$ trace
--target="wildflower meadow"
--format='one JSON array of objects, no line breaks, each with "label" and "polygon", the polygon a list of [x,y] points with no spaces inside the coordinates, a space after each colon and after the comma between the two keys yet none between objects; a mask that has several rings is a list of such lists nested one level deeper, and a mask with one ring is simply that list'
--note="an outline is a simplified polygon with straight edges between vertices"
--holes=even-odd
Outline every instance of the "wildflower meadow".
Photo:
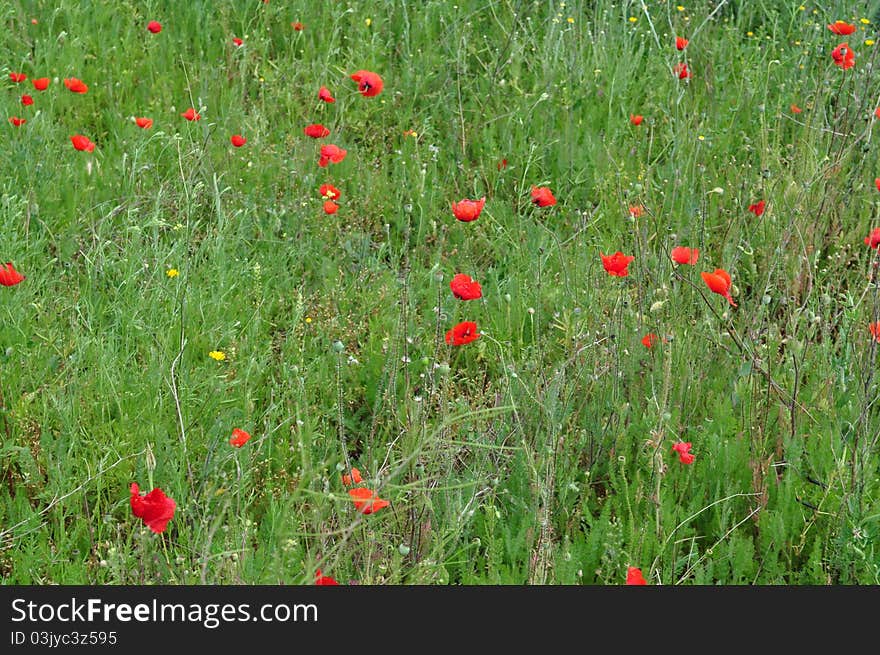
[{"label": "wildflower meadow", "polygon": [[399,0],[14,1],[0,5],[0,144],[0,573],[7,584],[530,585],[880,585],[880,157],[880,3],[717,0]]}]

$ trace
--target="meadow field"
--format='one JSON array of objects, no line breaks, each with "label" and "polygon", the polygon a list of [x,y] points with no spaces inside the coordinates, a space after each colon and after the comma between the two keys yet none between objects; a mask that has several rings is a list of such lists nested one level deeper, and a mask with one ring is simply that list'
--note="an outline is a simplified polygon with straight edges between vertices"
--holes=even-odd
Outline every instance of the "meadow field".
[{"label": "meadow field", "polygon": [[425,0],[97,2],[11,0],[0,7],[0,89],[4,108],[0,181],[0,571],[6,584],[356,584],[774,585],[880,584],[880,287],[880,77],[880,3],[764,0]]}]

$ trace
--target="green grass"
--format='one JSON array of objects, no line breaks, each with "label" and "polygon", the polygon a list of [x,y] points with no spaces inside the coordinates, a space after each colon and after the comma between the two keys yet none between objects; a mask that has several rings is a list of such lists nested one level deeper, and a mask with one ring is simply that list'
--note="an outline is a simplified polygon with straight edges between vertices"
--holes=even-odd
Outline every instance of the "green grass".
[{"label": "green grass", "polygon": [[[12,2],[1,9],[0,66],[4,119],[0,168],[0,261],[11,261],[28,279],[0,292],[0,567],[8,584],[312,583],[316,566],[343,582],[402,584],[622,584],[629,565],[661,584],[880,584],[880,475],[877,350],[867,325],[880,319],[875,253],[862,240],[879,222],[877,119],[876,36],[875,3],[849,3],[832,14],[815,3],[715,1],[661,2],[374,1],[318,2]],[[128,507],[130,482],[163,488],[179,506],[163,535],[148,531]],[[367,517],[356,513],[339,477],[349,460],[392,505]],[[316,165],[319,144],[301,131],[313,121],[327,125],[348,158],[323,170]],[[732,273],[736,310],[706,288],[698,273],[721,267]],[[362,98],[347,75],[363,67],[383,75],[386,89],[375,98]],[[459,271],[481,281],[484,298],[466,303],[452,297],[448,281]],[[467,346],[449,347],[442,335],[463,319],[476,321],[484,336]],[[619,250],[635,256],[627,278],[607,276],[598,255]],[[488,201],[478,221],[458,223],[451,202],[484,196]],[[328,181],[343,190],[338,214],[324,216],[317,188]],[[845,72],[833,65],[829,51],[843,40],[854,46],[857,66]],[[668,251],[677,244],[700,247],[697,266],[674,266]],[[45,93],[9,81],[10,70],[54,79]],[[550,185],[559,204],[537,209],[529,200],[532,185]],[[670,448],[678,439],[693,442],[694,464],[682,465]],[[858,33],[838,38],[824,27],[838,18],[857,24]],[[74,151],[68,137],[79,132],[98,143],[93,154]],[[86,96],[67,92],[61,80],[76,76],[90,85]],[[241,450],[227,443],[235,426],[254,435]],[[686,59],[694,77],[680,82],[670,69]],[[648,350],[640,341],[650,331],[667,339]],[[759,219],[746,208],[763,197],[769,206]],[[335,93],[335,105],[317,101],[322,84]],[[153,117],[153,129],[138,130],[132,116]],[[194,124],[179,115],[192,105],[203,117]],[[684,53],[674,48],[676,34],[691,39]],[[235,132],[249,139],[239,150],[228,143]],[[150,19],[165,27],[157,36],[145,30]],[[12,114],[28,119],[19,129],[5,121]]]}]

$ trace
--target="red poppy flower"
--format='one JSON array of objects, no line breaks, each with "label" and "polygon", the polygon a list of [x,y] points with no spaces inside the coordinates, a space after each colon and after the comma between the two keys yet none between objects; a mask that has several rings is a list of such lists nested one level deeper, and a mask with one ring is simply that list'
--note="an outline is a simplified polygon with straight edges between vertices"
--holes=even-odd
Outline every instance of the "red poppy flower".
[{"label": "red poppy flower", "polygon": [[16,83],[20,83],[27,79],[26,75],[22,73],[10,72],[9,76],[12,82]]},{"label": "red poppy flower", "polygon": [[32,96],[25,94],[21,96],[21,101],[22,105],[27,106],[33,105],[34,103]]},{"label": "red poppy flower", "polygon": [[337,188],[330,184],[324,184],[320,186],[319,191],[320,194],[323,198],[333,200],[338,199],[341,195],[341,191],[337,189]]},{"label": "red poppy flower", "polygon": [[[869,329],[874,340],[880,343],[880,321],[873,323],[869,323]],[[2,283],[2,280],[0,280],[0,283]]]},{"label": "red poppy flower", "polygon": [[70,138],[74,148],[80,151],[93,152],[96,146],[88,137],[81,135],[75,135]]},{"label": "red poppy flower", "polygon": [[295,22],[291,23],[292,26],[295,31],[301,31],[305,28],[304,27],[303,23],[299,22]]},{"label": "red poppy flower", "polygon": [[534,204],[540,207],[554,206],[558,201],[553,195],[549,187],[537,187],[533,186],[531,189],[531,199]]},{"label": "red poppy flower", "polygon": [[[497,165],[497,169],[500,171],[504,169],[508,166],[508,161],[505,157],[499,161]],[[880,111],[880,109],[877,110]]]},{"label": "red poppy flower", "polygon": [[711,291],[725,297],[733,307],[737,307],[730,294],[731,282],[730,275],[723,269],[715,269],[714,273],[701,272],[702,278]]},{"label": "red poppy flower", "polygon": [[749,212],[753,213],[756,217],[760,217],[764,213],[766,204],[764,200],[759,201],[759,202],[749,205],[748,210]]},{"label": "red poppy flower", "polygon": [[679,79],[687,79],[691,77],[691,73],[686,63],[681,62],[676,64],[673,68],[674,74],[678,76]]},{"label": "red poppy flower", "polygon": [[162,25],[159,21],[151,20],[147,25],[147,29],[151,31],[153,34],[157,34],[162,31]]},{"label": "red poppy flower", "polygon": [[628,567],[627,572],[626,581],[626,585],[647,585],[647,582],[644,577],[640,569],[636,567]]},{"label": "red poppy flower", "polygon": [[42,91],[46,90],[50,83],[50,78],[42,78],[32,79],[32,84],[35,90]]},{"label": "red poppy flower", "polygon": [[640,125],[643,121],[643,116],[641,115],[630,114],[630,123],[636,126]]},{"label": "red poppy flower", "polygon": [[9,287],[17,285],[26,278],[16,270],[11,262],[7,262],[6,264],[0,264],[0,285]]},{"label": "red poppy flower", "polygon": [[450,282],[450,287],[453,294],[456,298],[463,300],[473,300],[482,297],[481,285],[466,274],[456,274]]},{"label": "red poppy flower", "polygon": [[130,489],[130,503],[134,515],[139,518],[154,532],[161,533],[165,531],[168,522],[173,518],[176,507],[175,501],[166,495],[160,488],[156,488],[144,496],[140,495],[138,483],[132,483]]},{"label": "red poppy flower", "polygon": [[10,123],[17,127],[21,126],[22,125],[27,122],[26,119],[14,116],[9,118]]},{"label": "red poppy flower", "polygon": [[199,121],[201,117],[199,113],[196,112],[194,108],[189,108],[186,112],[180,113],[184,118],[189,121]]},{"label": "red poppy flower", "polygon": [[323,204],[323,210],[326,214],[330,215],[335,214],[338,210],[340,206],[331,200],[326,200]]},{"label": "red poppy flower", "polygon": [[233,146],[237,148],[241,147],[247,143],[247,139],[240,135],[236,134],[231,136],[230,140]]},{"label": "red poppy flower", "polygon": [[329,136],[330,130],[324,126],[320,124],[312,124],[304,128],[305,135],[315,139],[322,138]]},{"label": "red poppy flower", "polygon": [[878,249],[880,246],[880,227],[873,229],[868,236],[864,238],[864,243],[874,249]]},{"label": "red poppy flower", "polygon": [[848,69],[854,66],[854,53],[847,43],[842,43],[832,50],[831,56],[834,62],[837,66],[844,70]]},{"label": "red poppy flower", "polygon": [[232,40],[233,44],[237,47],[241,47],[244,43],[242,39],[237,37],[233,37]]},{"label": "red poppy flower", "polygon": [[452,211],[456,219],[463,222],[469,222],[478,219],[487,199],[484,197],[479,200],[474,200],[464,199],[451,205]]},{"label": "red poppy flower", "polygon": [[640,218],[644,214],[645,208],[641,205],[636,205],[628,207],[628,211],[633,218]]},{"label": "red poppy flower", "polygon": [[147,129],[151,128],[153,124],[153,120],[149,118],[140,117],[135,118],[135,122],[137,126],[143,129]]},{"label": "red poppy flower", "polygon": [[677,35],[675,43],[677,50],[681,51],[685,49],[689,43],[688,39],[678,36]]},{"label": "red poppy flower", "polygon": [[240,448],[245,445],[247,441],[251,439],[251,435],[247,432],[238,428],[234,428],[232,432],[232,437],[229,443],[236,448]]},{"label": "red poppy flower", "polygon": [[373,490],[361,487],[356,487],[348,492],[353,501],[357,511],[363,514],[369,514],[374,513],[390,505],[389,501],[379,498],[377,494]]},{"label": "red poppy flower", "polygon": [[684,464],[692,464],[696,457],[690,453],[692,446],[692,442],[678,442],[672,447],[672,451],[679,453],[680,462]]},{"label": "red poppy flower", "polygon": [[334,103],[335,99],[332,95],[328,88],[322,85],[319,90],[318,96],[320,100],[329,103]]},{"label": "red poppy flower", "polygon": [[351,79],[358,83],[358,89],[361,94],[366,97],[372,97],[377,95],[382,91],[384,84],[382,78],[377,74],[373,72],[364,70],[360,70],[351,75]]},{"label": "red poppy flower", "polygon": [[856,26],[853,24],[849,24],[842,20],[838,20],[833,23],[826,26],[834,35],[849,35],[856,31]]},{"label": "red poppy flower", "polygon": [[634,260],[634,256],[627,256],[618,250],[615,254],[607,256],[600,252],[600,255],[604,269],[612,276],[624,277],[628,276],[628,265]]},{"label": "red poppy flower", "polygon": [[876,118],[880,119],[880,107],[879,107],[875,110],[874,114]]},{"label": "red poppy flower", "polygon": [[353,467],[351,470],[351,474],[344,474],[342,477],[342,481],[345,486],[350,486],[353,484],[360,484],[363,480],[361,473],[358,469]]},{"label": "red poppy flower", "polygon": [[800,108],[795,104],[791,104],[790,107],[790,111],[795,114],[801,114],[803,110]]},{"label": "red poppy flower", "polygon": [[347,150],[338,147],[332,144],[321,146],[318,164],[321,167],[325,167],[330,163],[338,163],[342,161],[347,154]]},{"label": "red poppy flower", "polygon": [[672,248],[671,257],[673,261],[679,264],[695,265],[697,263],[699,255],[699,249],[680,246]]},{"label": "red poppy flower", "polygon": [[880,177],[877,178],[876,177],[874,182],[875,183],[875,187],[880,191]]},{"label": "red poppy flower", "polygon": [[453,345],[458,346],[470,343],[479,338],[480,334],[477,331],[477,324],[474,322],[461,322],[447,332],[445,336],[445,340],[448,345]]},{"label": "red poppy flower", "polygon": [[329,576],[324,576],[321,571],[321,569],[316,569],[315,585],[332,586],[339,586],[339,583],[333,578]]},{"label": "red poppy flower", "polygon": [[80,94],[85,94],[88,90],[88,86],[83,82],[77,78],[65,78],[64,81],[64,85],[72,92]]},{"label": "red poppy flower", "polygon": [[641,339],[641,343],[647,348],[651,348],[659,339],[657,335],[653,333],[648,333]]}]

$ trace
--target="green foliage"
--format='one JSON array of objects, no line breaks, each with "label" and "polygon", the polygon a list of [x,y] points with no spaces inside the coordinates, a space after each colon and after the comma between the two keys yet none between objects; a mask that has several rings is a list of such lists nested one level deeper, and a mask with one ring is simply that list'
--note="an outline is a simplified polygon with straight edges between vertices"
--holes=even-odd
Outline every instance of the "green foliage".
[{"label": "green foliage", "polygon": [[[880,584],[877,344],[866,327],[880,318],[875,252],[862,243],[876,221],[874,105],[880,89],[870,72],[876,26],[855,13],[769,2],[516,2],[152,2],[62,2],[4,5],[0,57],[6,114],[28,118],[22,127],[6,125],[0,173],[0,261],[11,261],[28,279],[0,294],[0,570],[9,583],[311,583],[316,567],[344,582],[404,584],[621,584],[630,565],[661,584]],[[179,505],[166,533],[155,535],[130,513],[130,482],[163,488]],[[340,478],[349,464],[391,505],[373,515],[358,515]],[[707,290],[698,273],[719,267],[732,273],[737,310]],[[362,67],[382,74],[386,89],[375,98],[361,98],[348,75]],[[457,271],[481,281],[484,298],[466,303],[453,298],[447,285]],[[463,320],[477,321],[483,337],[461,348],[446,345],[444,332]],[[626,278],[607,276],[598,256],[619,250],[636,257]],[[460,224],[449,211],[452,201],[487,197],[480,219]],[[317,187],[328,181],[343,190],[338,214],[324,215]],[[344,162],[319,169],[316,152],[327,141],[349,150]],[[828,54],[843,39],[856,51],[856,67],[844,73]],[[675,266],[668,253],[675,244],[700,248],[697,266]],[[44,93],[8,81],[11,70],[53,80]],[[537,209],[529,195],[536,185],[550,185],[559,204]],[[838,38],[824,27],[838,18],[855,23],[858,33]],[[670,448],[679,440],[693,443],[694,464],[682,464]],[[333,130],[326,141],[310,140],[301,129],[317,121]],[[98,145],[91,155],[71,148],[72,134],[85,134]],[[227,443],[235,426],[254,435],[241,450]],[[63,88],[70,76],[90,85],[84,96]],[[693,77],[681,81],[671,71],[686,60]],[[336,104],[317,101],[322,84],[334,91]],[[769,204],[760,218],[746,210],[760,198]],[[135,115],[155,119],[149,131],[134,126]],[[179,115],[191,106],[203,116],[190,124]],[[649,350],[640,341],[649,331],[661,337]],[[683,53],[673,47],[676,34],[691,39]],[[237,132],[249,139],[242,149],[228,143]],[[149,19],[164,24],[160,35],[146,32]]]}]

